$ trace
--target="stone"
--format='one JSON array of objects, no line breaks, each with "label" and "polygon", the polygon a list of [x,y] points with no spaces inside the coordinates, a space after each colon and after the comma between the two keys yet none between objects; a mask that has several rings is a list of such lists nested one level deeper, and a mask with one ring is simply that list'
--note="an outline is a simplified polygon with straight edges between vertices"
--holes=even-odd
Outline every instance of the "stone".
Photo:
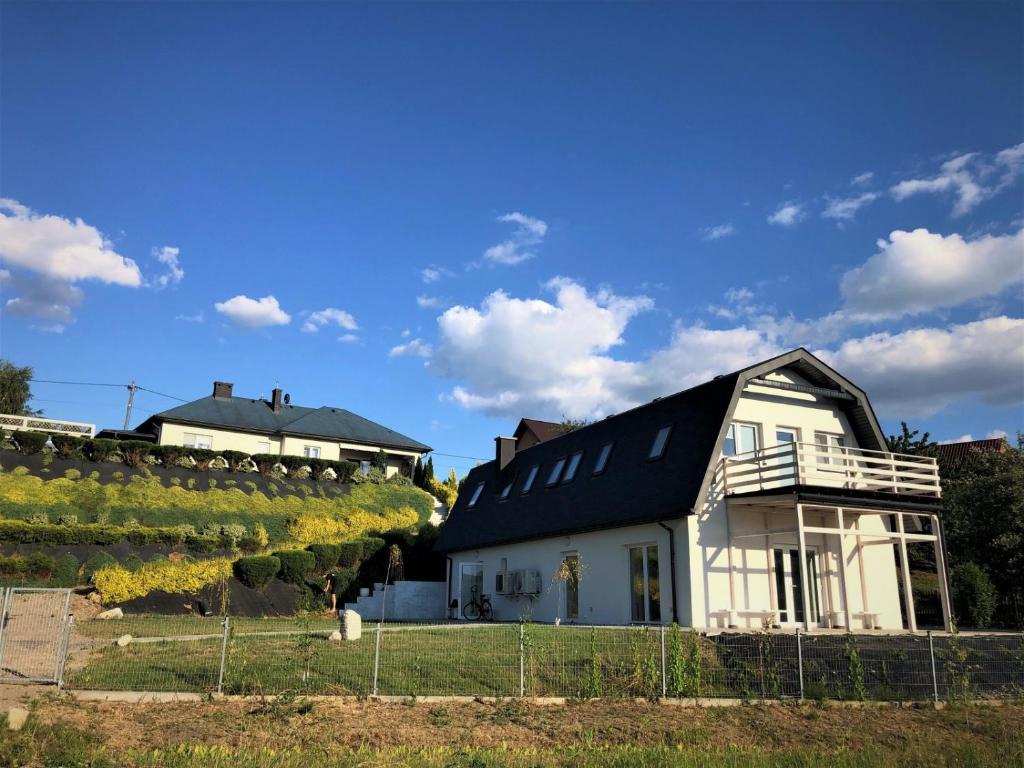
[{"label": "stone", "polygon": [[7,717],[8,728],[13,731],[20,731],[25,724],[29,715],[28,710],[18,707],[13,707],[9,709]]},{"label": "stone", "polygon": [[339,612],[340,626],[340,633],[343,639],[350,641],[361,639],[362,618],[355,610],[347,609]]},{"label": "stone", "polygon": [[339,642],[343,639],[342,634],[339,630],[334,630],[328,637],[329,641]]},{"label": "stone", "polygon": [[110,620],[123,618],[123,610],[119,607],[100,612],[96,617],[97,619],[106,620]]},{"label": "stone", "polygon": [[133,638],[130,634],[124,634],[116,639],[115,643],[119,647],[125,647],[132,642]]},{"label": "stone", "polygon": [[97,591],[93,591],[88,594],[87,599],[88,601],[99,605],[102,601],[102,595]]}]

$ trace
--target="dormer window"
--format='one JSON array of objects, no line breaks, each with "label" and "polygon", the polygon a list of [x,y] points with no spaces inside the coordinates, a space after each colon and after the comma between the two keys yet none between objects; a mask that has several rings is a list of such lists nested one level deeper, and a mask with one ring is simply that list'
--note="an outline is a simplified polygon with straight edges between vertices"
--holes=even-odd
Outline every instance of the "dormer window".
[{"label": "dormer window", "polygon": [[672,430],[672,426],[670,425],[661,428],[656,435],[651,447],[648,458],[650,460],[660,459],[664,453],[666,446]]},{"label": "dormer window", "polygon": [[560,457],[555,463],[550,474],[547,482],[547,486],[553,486],[558,483],[566,463],[566,457]]},{"label": "dormer window", "polygon": [[536,464],[531,467],[523,484],[521,493],[526,494],[530,491],[538,473],[540,464]]},{"label": "dormer window", "polygon": [[467,507],[470,508],[474,507],[478,500],[483,490],[485,483],[484,481],[480,481],[477,485],[468,503]]},{"label": "dormer window", "polygon": [[605,470],[613,447],[613,443],[607,443],[602,447],[597,459],[593,472],[594,475],[602,474]]},{"label": "dormer window", "polygon": [[570,456],[562,482],[565,483],[571,482],[575,477],[580,463],[583,456],[583,451],[578,451]]}]

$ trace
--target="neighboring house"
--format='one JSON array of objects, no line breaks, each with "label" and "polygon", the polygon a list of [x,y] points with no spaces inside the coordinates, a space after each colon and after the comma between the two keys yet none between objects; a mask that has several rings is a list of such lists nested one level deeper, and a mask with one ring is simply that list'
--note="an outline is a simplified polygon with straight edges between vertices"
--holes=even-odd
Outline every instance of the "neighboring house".
[{"label": "neighboring house", "polygon": [[1010,449],[1006,438],[995,438],[939,444],[935,447],[937,457],[947,469],[958,467],[979,454],[990,452],[1003,453]]},{"label": "neighboring house", "polygon": [[533,419],[522,418],[513,435],[515,441],[515,448],[517,452],[562,435],[565,431],[560,424]]},{"label": "neighboring house", "polygon": [[891,454],[865,393],[808,352],[800,349],[516,451],[515,438],[496,438],[496,459],[471,470],[436,544],[449,557],[449,602],[458,601],[457,613],[480,591],[489,594],[496,618],[610,624],[679,622],[682,626],[760,628],[766,623],[787,627],[916,628],[905,542],[926,542],[936,550],[944,616],[948,627],[949,603],[941,535],[906,531],[905,523],[923,515],[930,531],[939,531],[940,485],[935,459]]},{"label": "neighboring house", "polygon": [[341,408],[325,407],[315,408],[291,405],[290,397],[275,387],[270,400],[234,396],[232,383],[214,382],[212,395],[176,407],[152,416],[136,428],[135,433],[153,435],[157,443],[212,449],[216,451],[233,450],[253,454],[265,453],[358,462],[366,472],[378,451],[383,450],[388,456],[388,476],[400,472],[408,476],[417,458],[432,450],[429,446]]}]

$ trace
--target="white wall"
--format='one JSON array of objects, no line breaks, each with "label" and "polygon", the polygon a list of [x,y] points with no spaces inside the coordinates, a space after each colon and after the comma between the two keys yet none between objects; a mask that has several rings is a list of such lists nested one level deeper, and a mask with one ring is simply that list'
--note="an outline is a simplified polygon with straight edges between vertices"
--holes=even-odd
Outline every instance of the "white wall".
[{"label": "white wall", "polygon": [[[484,593],[490,596],[496,620],[515,621],[528,613],[535,621],[552,622],[557,618],[565,620],[563,583],[555,578],[566,553],[575,552],[580,556],[581,576],[579,587],[579,622],[620,625],[630,623],[630,589],[628,551],[630,545],[653,544],[658,547],[659,576],[661,595],[661,623],[671,623],[674,594],[670,582],[670,557],[667,531],[656,524],[620,528],[487,548],[452,555],[453,564],[451,595],[460,601],[460,614],[464,602],[459,590],[461,564],[466,563],[482,563],[484,572]],[[536,569],[541,573],[541,593],[533,598],[495,595],[495,574],[500,570],[503,557],[509,570]],[[684,566],[679,561],[677,550],[677,569]]]}]

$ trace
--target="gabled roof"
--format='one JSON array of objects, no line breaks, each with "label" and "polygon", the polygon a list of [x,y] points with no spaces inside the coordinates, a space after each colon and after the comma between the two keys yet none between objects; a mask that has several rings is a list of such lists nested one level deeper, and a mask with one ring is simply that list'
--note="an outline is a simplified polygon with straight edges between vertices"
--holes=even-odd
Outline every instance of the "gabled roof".
[{"label": "gabled roof", "polygon": [[326,407],[314,408],[284,404],[276,414],[267,400],[238,397],[219,397],[207,396],[154,415],[137,428],[142,432],[148,426],[165,421],[272,435],[299,435],[421,452],[431,451],[430,447],[388,428],[343,409]]},{"label": "gabled roof", "polygon": [[513,435],[519,440],[528,431],[532,432],[537,442],[544,442],[562,435],[564,431],[559,423],[526,418],[522,418]]},{"label": "gabled roof", "polygon": [[[706,488],[728,426],[728,418],[748,381],[782,368],[793,369],[814,386],[846,395],[835,402],[846,414],[861,448],[886,450],[881,430],[863,391],[802,348],[624,412],[519,451],[501,473],[494,461],[474,467],[440,532],[436,548],[442,551],[460,551],[493,545],[673,519],[693,513]],[[582,450],[584,454],[574,481],[548,488],[547,478],[556,460]],[[659,428],[674,426],[662,459],[651,461],[647,457]],[[596,477],[593,472],[601,447],[614,443],[606,470]],[[530,493],[520,493],[524,479],[533,465],[541,466]],[[468,509],[468,502],[480,481],[486,484],[475,505]],[[503,502],[497,495],[514,478],[511,494]]]}]

